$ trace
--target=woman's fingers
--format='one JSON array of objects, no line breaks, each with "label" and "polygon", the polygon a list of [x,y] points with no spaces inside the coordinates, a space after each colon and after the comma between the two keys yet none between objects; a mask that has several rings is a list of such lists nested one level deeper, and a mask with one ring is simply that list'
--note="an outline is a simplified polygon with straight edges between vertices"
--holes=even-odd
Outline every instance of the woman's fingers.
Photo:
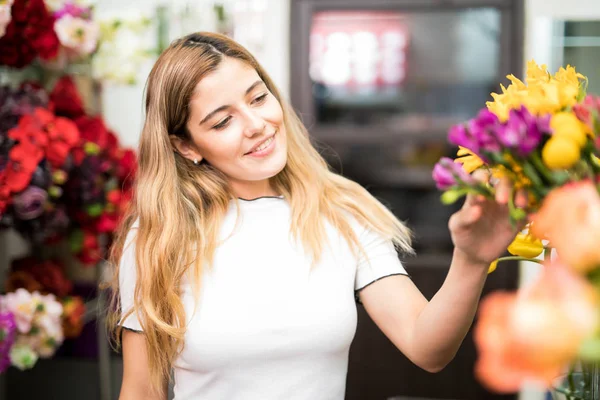
[{"label": "woman's fingers", "polygon": [[512,189],[512,182],[507,178],[501,178],[498,183],[496,187],[496,191],[495,198],[498,203],[503,204],[507,204],[511,195]]},{"label": "woman's fingers", "polygon": [[449,226],[451,230],[455,231],[459,231],[468,228],[479,220],[482,215],[483,211],[481,204],[473,204],[464,207],[460,210],[453,214],[449,222]]},{"label": "woman's fingers", "polygon": [[519,208],[526,208],[528,204],[528,194],[526,190],[524,189],[519,189],[516,194],[515,197],[515,205]]}]

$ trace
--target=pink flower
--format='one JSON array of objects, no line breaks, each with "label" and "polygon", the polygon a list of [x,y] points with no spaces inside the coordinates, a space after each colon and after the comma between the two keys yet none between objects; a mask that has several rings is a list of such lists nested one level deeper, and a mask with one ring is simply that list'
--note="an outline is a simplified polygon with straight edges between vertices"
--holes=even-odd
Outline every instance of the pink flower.
[{"label": "pink flower", "polygon": [[8,311],[14,314],[18,332],[26,334],[31,330],[32,322],[36,309],[37,305],[32,296],[33,295],[26,290],[21,288],[16,290],[15,292],[6,294],[3,299],[3,305],[6,311]]},{"label": "pink flower", "polygon": [[583,340],[593,335],[598,327],[598,317],[597,313],[598,299],[594,289],[587,281],[570,272],[568,268],[558,261],[546,266],[538,280],[518,293],[496,292],[486,297],[481,303],[478,322],[474,331],[474,338],[479,354],[475,372],[479,380],[489,389],[498,392],[515,393],[525,381],[536,382],[548,387],[567,365],[576,358],[580,346]]},{"label": "pink flower", "polygon": [[100,33],[99,27],[95,22],[90,21],[67,14],[63,16],[55,22],[54,29],[59,39],[62,46],[80,55],[90,55],[96,48]]}]

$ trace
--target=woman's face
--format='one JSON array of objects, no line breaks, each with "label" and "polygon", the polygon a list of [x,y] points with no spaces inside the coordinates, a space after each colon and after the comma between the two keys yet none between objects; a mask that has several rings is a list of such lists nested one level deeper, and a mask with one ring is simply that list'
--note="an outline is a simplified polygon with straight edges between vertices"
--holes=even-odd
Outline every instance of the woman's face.
[{"label": "woman's face", "polygon": [[222,172],[227,176],[234,191],[239,197],[270,195],[268,179],[279,173],[285,166],[287,159],[286,131],[283,121],[283,112],[280,104],[253,68],[236,59],[225,57],[217,69],[202,79],[198,84],[190,105],[190,118],[187,124],[193,143],[187,145],[188,154],[182,154],[191,159],[204,160]]}]

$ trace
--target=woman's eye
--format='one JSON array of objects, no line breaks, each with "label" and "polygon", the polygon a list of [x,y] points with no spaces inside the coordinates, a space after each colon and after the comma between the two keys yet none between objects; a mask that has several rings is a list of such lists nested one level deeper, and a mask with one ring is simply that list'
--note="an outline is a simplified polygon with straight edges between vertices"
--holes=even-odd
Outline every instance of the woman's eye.
[{"label": "woman's eye", "polygon": [[255,104],[260,104],[264,102],[268,94],[266,93],[264,94],[263,94],[254,99],[252,103]]},{"label": "woman's eye", "polygon": [[213,127],[214,129],[219,130],[225,128],[229,122],[231,118],[231,116],[229,116],[214,126]]}]

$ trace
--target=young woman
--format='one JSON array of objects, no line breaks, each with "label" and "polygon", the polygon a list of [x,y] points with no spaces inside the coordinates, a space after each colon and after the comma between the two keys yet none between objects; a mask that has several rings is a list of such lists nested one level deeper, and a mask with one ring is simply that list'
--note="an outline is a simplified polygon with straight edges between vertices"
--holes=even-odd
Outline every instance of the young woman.
[{"label": "young woman", "polygon": [[112,318],[122,345],[124,372],[120,399],[166,399],[166,387],[173,371],[175,399],[343,400],[349,349],[357,325],[356,298],[360,300],[376,324],[409,359],[427,371],[438,372],[453,358],[472,322],[490,262],[503,252],[516,234],[508,222],[506,203],[511,189],[505,184],[498,185],[496,201],[470,197],[448,223],[456,250],[446,281],[429,303],[407,276],[396,251],[411,253],[409,230],[361,186],[330,171],[318,152],[312,147],[306,129],[279,94],[270,78],[249,52],[225,36],[209,33],[196,33],[175,41],[159,58],[147,79],[146,117],[139,148],[139,164],[134,200],[113,249],[115,313]]}]

